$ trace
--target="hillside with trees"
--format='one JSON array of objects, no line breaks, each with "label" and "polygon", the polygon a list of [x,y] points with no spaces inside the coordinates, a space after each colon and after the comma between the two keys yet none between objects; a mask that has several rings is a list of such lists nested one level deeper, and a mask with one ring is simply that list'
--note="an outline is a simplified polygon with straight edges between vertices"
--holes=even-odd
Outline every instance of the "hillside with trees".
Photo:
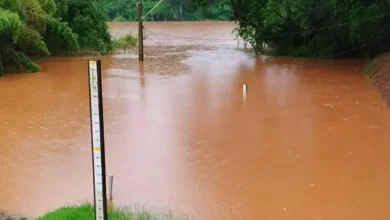
[{"label": "hillside with trees", "polygon": [[[229,0],[208,0],[204,1],[188,0],[163,0],[149,15],[145,17],[144,21],[186,21],[209,20],[228,20],[232,18],[231,8]],[[138,19],[137,0],[102,0],[109,19],[115,21],[137,21]],[[161,0],[143,0],[143,14],[145,14],[151,10]]]}]

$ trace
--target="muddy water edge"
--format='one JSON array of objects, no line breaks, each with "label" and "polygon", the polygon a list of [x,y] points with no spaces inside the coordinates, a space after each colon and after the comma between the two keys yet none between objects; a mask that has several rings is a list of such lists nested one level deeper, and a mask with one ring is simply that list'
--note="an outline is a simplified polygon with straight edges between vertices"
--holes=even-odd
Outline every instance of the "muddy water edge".
[{"label": "muddy water edge", "polygon": [[366,74],[370,80],[371,79],[374,83],[374,85],[378,88],[388,105],[390,105],[390,53],[386,53],[380,55],[374,59],[370,62],[366,64],[365,69]]},{"label": "muddy water edge", "polygon": [[[390,113],[380,95],[362,73],[364,60],[322,60],[280,57],[261,57],[257,59],[237,48],[231,31],[236,25],[226,22],[198,22],[193,23],[146,23],[146,62],[140,65],[133,53],[124,54],[120,53],[103,57],[58,57],[41,60],[42,72],[35,74],[8,74],[0,80],[0,211],[34,217],[66,204],[92,200],[92,172],[90,142],[88,87],[86,63],[88,59],[101,59],[103,64],[103,76],[107,155],[107,170],[115,176],[114,201],[116,205],[138,204],[156,210],[172,209],[179,214],[183,213],[197,219],[219,220],[223,219],[324,220],[347,220],[390,219],[388,208],[390,201],[389,145]],[[135,23],[112,23],[109,27],[114,36],[136,30]],[[242,84],[248,84],[248,92],[243,95]]]}]

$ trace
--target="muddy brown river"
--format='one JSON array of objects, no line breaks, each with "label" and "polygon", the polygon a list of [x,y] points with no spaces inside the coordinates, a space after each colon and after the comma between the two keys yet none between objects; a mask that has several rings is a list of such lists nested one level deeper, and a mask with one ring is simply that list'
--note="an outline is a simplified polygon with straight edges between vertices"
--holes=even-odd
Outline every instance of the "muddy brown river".
[{"label": "muddy brown river", "polygon": [[[106,133],[107,172],[114,174],[114,203],[121,206],[134,204],[155,210],[173,209],[174,213],[188,215],[191,219],[212,220],[370,220],[390,219],[390,189],[390,112],[376,90],[361,72],[364,62],[359,60],[341,60],[337,61],[279,57],[261,57],[257,59],[237,48],[231,31],[236,24],[225,22],[201,22],[197,23],[146,23],[146,62],[139,66],[135,53],[124,54],[120,52],[102,58]],[[90,142],[87,60],[94,57],[55,57],[41,60],[42,72],[34,74],[9,74],[0,79],[0,210],[34,217],[66,204],[76,204],[92,200],[92,162]],[[136,23],[118,23],[109,25],[113,36],[131,32],[136,35]],[[248,92],[243,95],[242,84],[248,84]]]}]

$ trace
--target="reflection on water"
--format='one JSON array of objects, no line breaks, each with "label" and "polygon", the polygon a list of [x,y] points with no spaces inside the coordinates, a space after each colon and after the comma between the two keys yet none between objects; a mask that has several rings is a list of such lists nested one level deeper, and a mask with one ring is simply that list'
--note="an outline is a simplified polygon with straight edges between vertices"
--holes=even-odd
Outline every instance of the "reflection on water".
[{"label": "reflection on water", "polygon": [[[177,50],[161,52],[153,46],[146,48],[149,54],[162,53],[162,60],[150,57],[140,64],[126,55],[102,56],[107,156],[107,171],[115,176],[114,201],[116,205],[140,204],[157,209],[172,209],[178,213],[185,213],[197,219],[281,219],[346,220],[389,219],[387,207],[390,202],[388,146],[390,123],[390,114],[380,96],[360,72],[362,61],[321,61],[301,58],[263,57],[256,59],[227,45],[216,44],[212,47],[189,47],[176,54]],[[86,65],[87,58],[51,58],[42,61],[43,72],[35,74],[10,74],[0,80],[0,211],[19,213],[34,217],[65,204],[92,200],[92,166],[91,162],[87,74]],[[216,33],[229,32],[235,25],[206,23],[204,28],[214,27]],[[159,28],[175,29],[177,23],[163,23]],[[201,25],[197,24],[187,29],[189,37]],[[242,84],[248,84],[248,93],[243,97]],[[181,33],[186,31],[179,24]]]}]

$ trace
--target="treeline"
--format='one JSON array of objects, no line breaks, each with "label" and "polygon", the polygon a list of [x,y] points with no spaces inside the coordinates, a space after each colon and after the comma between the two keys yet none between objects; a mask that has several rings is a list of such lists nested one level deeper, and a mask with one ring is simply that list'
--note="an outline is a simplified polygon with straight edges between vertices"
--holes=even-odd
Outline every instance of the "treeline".
[{"label": "treeline", "polygon": [[[65,53],[82,50],[97,51],[104,54],[112,51],[113,47],[126,48],[130,45],[134,45],[134,39],[130,36],[126,36],[122,39],[113,42],[107,28],[106,22],[111,20],[124,21],[134,21],[138,19],[137,0],[0,0],[0,77],[4,72],[5,66],[9,66],[29,72],[39,71],[39,68],[30,57]],[[203,1],[193,0],[165,0],[143,20],[147,21],[159,21],[204,20],[208,19],[219,20],[225,20],[232,17],[231,9],[229,5],[229,0],[207,0]],[[144,14],[151,10],[160,0],[143,0],[144,6]]]},{"label": "treeline", "polygon": [[384,0],[328,0],[324,1],[312,0],[232,0],[232,4],[235,19],[240,22],[238,33],[251,44],[257,53],[263,52],[266,47],[274,48],[273,53],[284,55],[319,57],[323,58],[354,57],[369,57],[390,49],[390,1]]},{"label": "treeline", "polygon": [[[229,0],[207,0],[203,1],[191,0],[163,0],[150,14],[143,19],[146,21],[182,21],[205,20],[228,20],[232,18],[232,13]],[[115,21],[138,21],[138,10],[137,6],[138,0],[101,0],[105,6],[104,7],[110,20]],[[143,0],[143,13],[144,15],[150,11],[160,0]]]},{"label": "treeline", "polygon": [[39,67],[29,58],[32,56],[39,56],[64,53],[74,50],[92,50],[107,53],[112,50],[111,37],[107,30],[106,19],[106,15],[101,4],[100,0],[0,0],[0,76],[4,71],[4,66],[12,64],[17,68],[21,66],[28,72],[38,71]]},{"label": "treeline", "polygon": [[[227,20],[232,17],[239,22],[238,34],[245,40],[251,44],[256,53],[264,52],[266,48],[272,48],[275,54],[327,58],[350,57],[370,57],[390,49],[390,0],[329,0],[325,1],[311,0],[165,0],[143,20],[150,21],[216,20]],[[111,37],[107,29],[106,21],[112,20],[123,21],[134,21],[138,19],[137,0],[0,0],[0,76],[4,71],[4,66],[11,64],[17,68],[22,67],[27,71],[38,71],[39,68],[29,57],[65,53],[75,50],[89,50],[98,51],[104,54],[111,51],[116,44],[125,47],[134,44],[134,39],[118,41],[113,44]],[[148,13],[160,0],[144,0],[144,14]]]}]

